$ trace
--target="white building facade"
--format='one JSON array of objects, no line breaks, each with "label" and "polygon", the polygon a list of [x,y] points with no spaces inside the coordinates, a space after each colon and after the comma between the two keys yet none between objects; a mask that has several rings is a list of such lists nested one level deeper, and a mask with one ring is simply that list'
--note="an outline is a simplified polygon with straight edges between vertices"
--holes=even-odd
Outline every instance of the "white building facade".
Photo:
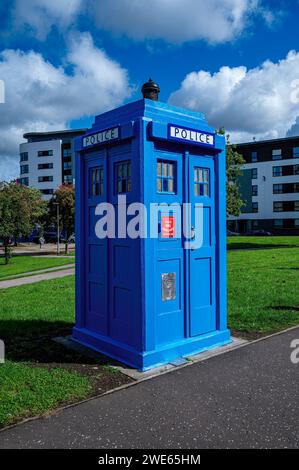
[{"label": "white building facade", "polygon": [[75,178],[74,145],[74,138],[84,134],[86,129],[77,130],[57,131],[49,133],[29,133],[23,135],[27,142],[20,144],[20,184],[36,188],[40,190],[45,200],[49,200],[57,188],[63,184],[74,184]]},{"label": "white building facade", "polygon": [[265,230],[274,234],[299,234],[299,137],[288,138],[242,144],[237,145],[237,151],[245,157],[246,163],[243,168],[243,174],[240,180],[242,198],[245,204],[239,217],[229,217],[228,227],[243,233],[253,230]]}]

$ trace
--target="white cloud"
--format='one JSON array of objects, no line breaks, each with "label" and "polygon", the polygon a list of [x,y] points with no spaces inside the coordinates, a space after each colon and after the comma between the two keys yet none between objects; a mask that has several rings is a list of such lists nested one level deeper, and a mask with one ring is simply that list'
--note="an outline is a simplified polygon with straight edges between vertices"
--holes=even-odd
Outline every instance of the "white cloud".
[{"label": "white cloud", "polygon": [[55,25],[61,28],[66,28],[74,22],[83,7],[84,1],[82,0],[15,0],[15,3],[13,15],[17,27],[24,26],[31,29],[36,34],[38,38],[42,40],[46,38],[53,25]]},{"label": "white cloud", "polygon": [[235,139],[244,140],[251,140],[253,136],[260,138],[272,138],[285,136],[299,114],[299,103],[294,98],[294,83],[299,77],[299,53],[291,51],[284,60],[274,63],[268,60],[259,67],[249,70],[245,67],[222,67],[215,75],[205,71],[193,72],[187,75],[183,81],[179,90],[172,94],[169,101],[173,104],[204,112],[209,122],[216,127],[223,126],[234,135]]},{"label": "white cloud", "polygon": [[137,40],[150,39],[162,39],[174,43],[203,39],[211,43],[219,43],[232,40],[246,27],[250,14],[258,12],[259,0],[167,0],[119,0],[103,0],[99,2],[92,0],[94,13],[98,26],[107,30],[126,35]]},{"label": "white cloud", "polygon": [[159,39],[178,44],[188,41],[203,40],[215,44],[233,40],[249,25],[251,16],[258,15],[269,25],[273,20],[273,14],[263,6],[263,0],[150,0],[80,0],[15,0],[15,10],[14,15],[17,25],[24,25],[35,33],[39,39],[45,39],[53,25],[65,28],[75,23],[79,15],[85,15],[99,27],[119,35],[123,34],[136,40]]},{"label": "white cloud", "polygon": [[[4,80],[6,87],[6,104],[0,104],[0,181],[3,177],[5,165],[3,162],[6,157],[10,157],[12,163],[11,172],[7,167],[5,171],[12,177],[18,176],[15,172],[18,152],[18,145],[22,140],[22,133],[32,131],[41,131],[66,128],[70,120],[86,116],[92,116],[120,105],[131,93],[128,81],[127,71],[107,56],[104,51],[95,47],[89,34],[73,35],[70,44],[69,53],[65,59],[64,67],[56,67],[46,60],[39,54],[32,51],[26,53],[14,50],[5,50],[0,55],[0,77]],[[66,68],[71,68],[71,75],[66,72]]]}]

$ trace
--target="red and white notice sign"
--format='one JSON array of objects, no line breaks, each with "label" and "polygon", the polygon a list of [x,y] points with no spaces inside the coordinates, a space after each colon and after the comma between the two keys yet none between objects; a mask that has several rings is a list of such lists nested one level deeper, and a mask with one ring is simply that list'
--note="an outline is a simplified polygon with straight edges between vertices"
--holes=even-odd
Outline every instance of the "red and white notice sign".
[{"label": "red and white notice sign", "polygon": [[162,216],[162,238],[174,238],[175,236],[175,217],[171,216]]}]

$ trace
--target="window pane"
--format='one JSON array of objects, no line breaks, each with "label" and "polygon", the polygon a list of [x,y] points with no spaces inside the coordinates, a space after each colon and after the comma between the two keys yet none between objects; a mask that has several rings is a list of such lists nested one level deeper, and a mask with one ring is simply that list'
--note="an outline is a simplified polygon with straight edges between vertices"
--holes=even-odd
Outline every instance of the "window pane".
[{"label": "window pane", "polygon": [[209,182],[209,170],[205,169],[204,172],[204,180],[205,182]]},{"label": "window pane", "polygon": [[208,197],[209,195],[209,185],[208,184],[204,184],[204,195]]},{"label": "window pane", "polygon": [[168,188],[169,192],[174,192],[174,182],[173,180],[169,180],[169,190]]},{"label": "window pane", "polygon": [[199,186],[196,182],[194,185],[194,195],[197,196],[199,195]]},{"label": "window pane", "polygon": [[159,178],[157,180],[157,190],[158,192],[162,192],[162,180],[163,179]]}]

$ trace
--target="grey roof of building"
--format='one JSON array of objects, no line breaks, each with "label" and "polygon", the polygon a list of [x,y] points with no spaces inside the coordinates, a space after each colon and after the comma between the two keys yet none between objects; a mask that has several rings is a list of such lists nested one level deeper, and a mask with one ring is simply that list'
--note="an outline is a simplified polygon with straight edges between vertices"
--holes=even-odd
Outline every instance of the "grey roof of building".
[{"label": "grey roof of building", "polygon": [[88,129],[89,128],[83,128],[81,129],[72,129],[56,131],[42,132],[29,132],[24,134],[23,136],[26,140],[27,139],[31,137],[45,136],[49,136],[53,135],[53,136],[57,135],[61,135],[63,134],[67,135],[72,134],[81,134],[85,133]]}]

